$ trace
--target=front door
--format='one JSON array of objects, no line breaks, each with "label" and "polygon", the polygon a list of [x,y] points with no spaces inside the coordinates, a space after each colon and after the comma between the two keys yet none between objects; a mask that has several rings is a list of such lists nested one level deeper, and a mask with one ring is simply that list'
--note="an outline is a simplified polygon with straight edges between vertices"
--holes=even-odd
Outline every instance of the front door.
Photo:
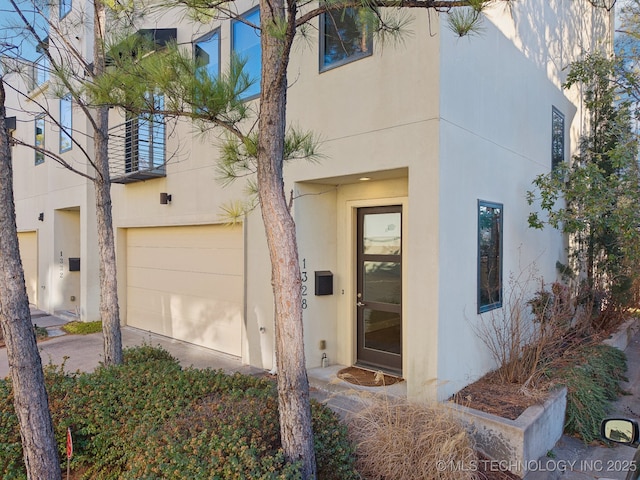
[{"label": "front door", "polygon": [[402,241],[402,206],[397,206],[359,208],[357,218],[357,346],[357,363],[376,367],[401,373],[402,363]]}]

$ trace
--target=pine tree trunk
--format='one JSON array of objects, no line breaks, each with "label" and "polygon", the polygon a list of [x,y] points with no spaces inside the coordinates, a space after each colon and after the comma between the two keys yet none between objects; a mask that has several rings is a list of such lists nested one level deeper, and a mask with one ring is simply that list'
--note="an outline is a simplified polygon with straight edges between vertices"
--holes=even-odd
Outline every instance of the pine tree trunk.
[{"label": "pine tree trunk", "polygon": [[[104,345],[104,364],[109,365],[115,365],[122,364],[123,358],[117,286],[117,279],[115,245],[112,214],[111,185],[109,169],[108,144],[108,107],[98,107],[95,114],[94,149],[95,155],[94,159],[97,171],[94,183],[96,199],[96,211],[99,254],[100,299],[100,313],[103,327]],[[95,2],[94,9],[94,72],[97,77],[104,72],[105,66],[104,46],[105,8],[101,2]]]},{"label": "pine tree trunk", "polygon": [[52,421],[50,414],[41,361],[37,346],[30,315],[29,304],[19,250],[13,193],[12,165],[10,157],[9,140],[5,125],[5,97],[4,86],[0,77],[0,233],[0,305],[0,324],[5,341],[13,388],[15,410],[19,424],[27,475],[29,480],[55,480],[61,478],[60,466]]},{"label": "pine tree trunk", "polygon": [[276,360],[278,375],[278,399],[282,447],[288,460],[302,462],[304,479],[316,478],[316,469],[309,397],[309,386],[306,370],[303,337],[301,279],[295,225],[287,205],[283,181],[283,169],[284,141],[286,126],[286,100],[287,86],[286,67],[288,56],[285,40],[277,38],[269,32],[274,22],[281,24],[284,7],[282,0],[275,0],[275,3],[261,0],[261,23],[262,69],[258,151],[258,192],[272,268],[272,284],[274,293],[276,317],[275,324]]}]

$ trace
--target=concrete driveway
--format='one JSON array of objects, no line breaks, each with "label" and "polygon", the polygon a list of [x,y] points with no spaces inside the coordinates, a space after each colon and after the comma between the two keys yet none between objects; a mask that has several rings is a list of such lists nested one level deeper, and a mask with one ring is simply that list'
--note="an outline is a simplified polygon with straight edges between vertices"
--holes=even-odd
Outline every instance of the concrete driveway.
[{"label": "concrete driveway", "polygon": [[[45,314],[39,311],[32,311],[32,320],[34,324],[47,329],[50,333],[50,338],[39,342],[38,345],[43,365],[49,364],[64,365],[65,370],[71,372],[79,371],[86,372],[94,370],[104,360],[103,349],[103,338],[102,333],[97,333],[85,335],[63,335],[60,328],[66,321],[58,317]],[[250,374],[259,372],[259,370],[241,363],[238,358],[220,353],[212,350],[129,327],[122,327],[122,340],[124,348],[144,344],[163,347],[179,360],[182,366],[187,367],[221,369],[229,373],[237,371]],[[8,377],[9,369],[6,349],[0,347],[0,378]]]}]

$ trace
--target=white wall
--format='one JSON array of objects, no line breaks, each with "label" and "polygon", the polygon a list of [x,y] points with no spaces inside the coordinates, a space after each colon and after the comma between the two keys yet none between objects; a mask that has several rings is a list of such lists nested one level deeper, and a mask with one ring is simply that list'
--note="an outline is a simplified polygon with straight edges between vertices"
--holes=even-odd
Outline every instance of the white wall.
[{"label": "white wall", "polygon": [[[581,124],[577,105],[570,100],[576,93],[565,94],[559,87],[566,72],[554,67],[577,57],[575,45],[567,39],[567,23],[580,24],[577,18],[564,14],[546,26],[536,23],[554,18],[546,3],[539,18],[535,5],[520,9],[519,4],[514,6],[513,18],[507,15],[495,22],[515,41],[516,45],[490,22],[486,22],[481,36],[459,39],[449,32],[442,33],[440,214],[440,317],[438,364],[439,397],[444,398],[496,366],[477,333],[493,314],[499,317],[509,310],[504,308],[478,316],[477,310],[477,203],[479,199],[501,203],[504,207],[503,258],[504,299],[509,298],[510,276],[528,277],[530,269],[547,282],[556,280],[555,262],[565,260],[562,236],[551,228],[540,232],[528,228],[527,217],[531,209],[524,196],[536,175],[548,172],[551,166],[551,106],[557,107],[565,116],[566,160],[576,151],[576,142]],[[533,282],[529,287],[532,294],[540,284]],[[583,19],[590,31],[592,17]],[[582,36],[572,39],[582,46]]]}]

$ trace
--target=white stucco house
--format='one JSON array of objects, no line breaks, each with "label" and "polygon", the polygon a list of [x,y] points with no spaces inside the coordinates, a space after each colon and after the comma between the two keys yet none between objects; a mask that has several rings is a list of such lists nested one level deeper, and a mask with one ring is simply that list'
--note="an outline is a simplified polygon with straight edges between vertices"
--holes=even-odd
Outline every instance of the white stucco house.
[{"label": "white stucco house", "polygon": [[[597,49],[611,50],[613,20],[609,11],[593,7],[588,0],[522,0],[489,8],[481,34],[460,39],[447,26],[446,16],[412,9],[411,32],[400,45],[381,45],[360,31],[348,48],[337,48],[334,32],[357,27],[353,16],[313,20],[315,35],[299,43],[289,67],[288,121],[321,136],[322,161],[287,164],[284,189],[292,192],[303,278],[305,345],[308,368],[319,367],[324,353],[331,364],[375,366],[404,376],[410,398],[446,398],[496,366],[476,330],[483,317],[504,311],[510,276],[534,263],[540,276],[551,282],[557,278],[555,264],[565,258],[564,241],[559,232],[528,229],[526,193],[534,177],[575,154],[585,119],[578,89],[562,91],[570,63]],[[200,136],[186,120],[166,122],[162,117],[126,118],[112,111],[113,211],[117,242],[120,305],[123,324],[190,342],[241,358],[244,363],[269,370],[273,367],[273,311],[269,259],[259,210],[249,214],[241,224],[230,227],[220,218],[223,206],[244,196],[242,184],[223,187],[217,180],[218,141],[214,135]],[[68,311],[87,321],[98,319],[98,263],[93,185],[29,149],[13,146],[17,219],[30,302],[48,312]],[[236,20],[201,26],[166,14],[147,17],[143,27],[159,37],[188,45],[213,69],[224,69],[233,51],[246,55],[251,70],[260,54],[256,30]],[[13,135],[54,149],[70,162],[82,162],[77,149],[55,124],[37,115],[41,99],[77,137],[89,131],[87,121],[69,100],[59,98],[44,76],[31,87],[30,98],[11,98],[7,114],[18,119]],[[61,23],[85,14],[80,1],[68,0],[61,7]],[[259,11],[247,0],[233,6],[251,22],[259,25]],[[92,48],[89,29],[69,39],[85,55]],[[259,85],[246,96],[256,107]],[[82,139],[90,150],[91,138]]]}]

